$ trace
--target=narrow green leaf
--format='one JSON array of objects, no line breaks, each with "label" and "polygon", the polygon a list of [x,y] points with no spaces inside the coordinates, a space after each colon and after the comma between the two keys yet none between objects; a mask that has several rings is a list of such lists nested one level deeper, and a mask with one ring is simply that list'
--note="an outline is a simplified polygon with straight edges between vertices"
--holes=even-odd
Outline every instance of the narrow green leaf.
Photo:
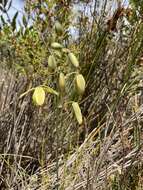
[{"label": "narrow green leaf", "polygon": [[53,94],[59,96],[59,93],[55,90],[51,88],[48,86],[43,86],[45,90],[46,91],[51,94]]}]

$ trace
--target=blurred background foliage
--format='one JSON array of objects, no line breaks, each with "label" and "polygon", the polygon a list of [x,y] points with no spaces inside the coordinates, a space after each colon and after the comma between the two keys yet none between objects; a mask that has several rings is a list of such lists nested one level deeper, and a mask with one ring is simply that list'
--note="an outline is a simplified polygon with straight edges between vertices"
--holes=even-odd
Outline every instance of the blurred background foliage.
[{"label": "blurred background foliage", "polygon": [[[0,21],[0,70],[1,74],[0,79],[0,189],[59,189],[63,190],[82,189],[135,189],[142,190],[143,175],[142,171],[143,161],[142,149],[143,143],[142,115],[143,87],[142,81],[143,47],[143,2],[132,0],[128,2],[113,0],[94,0],[77,1],[67,0],[26,0],[24,5],[21,22],[17,22],[20,12],[16,11],[13,17],[9,15],[9,10],[12,5],[12,1],[0,1],[0,8],[1,12]],[[46,85],[56,90],[60,95],[59,99],[48,93],[44,105],[40,107],[35,106],[32,101],[32,95],[31,91],[20,99],[20,95],[33,88],[41,85]],[[83,95],[78,96],[74,85],[76,73],[82,74],[86,82],[86,87]],[[71,107],[71,101],[76,101],[79,103],[83,119],[82,125],[78,125]],[[58,77],[61,72],[65,74],[66,82],[65,92],[62,94],[59,89],[58,82]],[[69,62],[68,55],[69,51],[74,53],[79,63],[79,68],[74,68]],[[48,64],[48,59],[50,55],[54,55],[57,65],[56,69],[51,71]],[[60,23],[63,31],[57,34],[55,27],[56,22]],[[63,46],[62,50],[52,48],[53,41]]]}]

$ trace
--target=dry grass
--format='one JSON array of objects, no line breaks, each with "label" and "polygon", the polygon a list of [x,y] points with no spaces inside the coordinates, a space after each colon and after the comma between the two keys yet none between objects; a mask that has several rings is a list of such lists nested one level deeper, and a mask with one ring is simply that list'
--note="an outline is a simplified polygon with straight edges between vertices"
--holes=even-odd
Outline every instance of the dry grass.
[{"label": "dry grass", "polygon": [[[86,80],[86,90],[83,96],[79,98],[75,97],[75,92],[71,92],[72,87],[71,80],[67,84],[66,94],[63,100],[67,100],[69,97],[79,101],[84,120],[83,124],[79,126],[74,118],[71,110],[68,106],[63,109],[57,107],[56,98],[48,93],[44,106],[38,108],[32,104],[31,97],[31,92],[22,98],[19,96],[28,89],[44,83],[48,81],[48,85],[55,87],[54,75],[49,75],[46,72],[45,57],[47,58],[49,54],[49,47],[46,43],[49,39],[51,32],[46,36],[41,33],[41,23],[34,23],[34,29],[27,32],[26,37],[17,33],[17,41],[15,42],[15,34],[12,36],[5,33],[6,38],[0,39],[0,47],[3,47],[0,53],[2,68],[1,66],[0,87],[0,185],[1,189],[20,190],[50,190],[54,189],[61,190],[112,190],[122,189],[125,190],[139,190],[143,189],[143,134],[142,77],[142,67],[141,63],[143,39],[143,24],[140,17],[127,22],[127,18],[119,18],[117,25],[117,31],[111,31],[107,30],[107,25],[108,11],[106,15],[107,2],[101,3],[102,11],[100,13],[96,3],[91,11],[92,21],[85,25],[81,22],[77,26],[79,34],[77,41],[64,39],[64,43],[68,45],[75,53],[79,52],[80,73],[82,73]],[[33,64],[38,71],[33,71],[31,79],[28,75],[23,75],[19,70],[20,66],[27,68],[29,64]],[[81,20],[84,20],[86,14],[81,14]],[[94,16],[96,11],[99,11],[99,17]],[[65,56],[61,61],[65,62]],[[14,66],[20,64],[19,68]],[[28,41],[33,40],[31,44]],[[40,63],[37,67],[36,63]],[[31,50],[33,53],[31,57]]]}]

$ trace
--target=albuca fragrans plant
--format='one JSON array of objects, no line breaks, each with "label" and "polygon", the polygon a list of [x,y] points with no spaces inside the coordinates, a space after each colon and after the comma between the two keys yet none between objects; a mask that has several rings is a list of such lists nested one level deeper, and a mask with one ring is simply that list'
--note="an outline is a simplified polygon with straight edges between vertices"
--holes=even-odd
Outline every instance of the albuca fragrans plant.
[{"label": "albuca fragrans plant", "polygon": [[[75,17],[77,23],[73,24],[73,19],[70,13],[70,4],[80,3],[79,1],[39,0],[31,1],[25,1],[30,3],[28,15],[23,16],[23,21],[21,29],[16,31],[15,23],[17,14],[14,16],[11,27],[3,22],[4,27],[1,33],[1,62],[6,64],[10,67],[15,68],[16,75],[9,81],[5,100],[1,95],[1,114],[0,121],[1,125],[0,129],[1,139],[1,178],[6,189],[35,189],[39,190],[56,189],[70,190],[77,189],[131,189],[143,189],[142,184],[142,115],[143,111],[140,102],[142,99],[138,93],[142,91],[142,84],[137,83],[142,80],[142,63],[143,51],[142,53],[143,42],[142,3],[134,0],[131,1],[135,8],[128,8],[121,4],[115,6],[115,1],[80,1],[84,5],[85,9]],[[91,8],[91,17],[86,17],[87,8],[90,2],[96,6]],[[70,27],[76,30],[76,35],[70,35]],[[29,27],[30,12],[32,15],[33,25]],[[73,115],[79,124],[84,123],[78,127],[76,123],[73,119]],[[5,93],[3,90],[3,81],[1,84],[1,90]],[[109,8],[113,5],[113,12]],[[6,81],[9,80],[6,73]]]},{"label": "albuca fragrans plant", "polygon": [[[82,74],[79,74],[79,64],[78,60],[75,55],[71,52],[58,42],[52,42],[51,47],[51,55],[49,55],[48,60],[48,68],[49,72],[53,73],[54,78],[59,77],[58,80],[56,78],[56,80],[58,84],[56,84],[57,89],[49,88],[51,87],[41,84],[41,85],[34,88],[28,89],[28,91],[23,93],[21,96],[22,97],[28,93],[34,90],[32,98],[35,105],[40,106],[44,105],[45,99],[45,92],[51,93],[55,95],[57,95],[57,99],[60,99],[64,92],[66,88],[66,84],[69,76],[73,74],[74,74],[74,78],[73,83],[75,83],[75,92],[79,97],[82,96],[85,90],[85,80]],[[82,116],[81,110],[78,102],[74,102],[74,101],[70,99],[63,103],[63,105],[67,104],[71,104],[77,120],[80,125],[81,125],[83,121]],[[65,73],[64,66],[62,69],[61,61],[62,53],[64,53],[66,57],[68,65],[66,65],[70,68],[73,64],[74,68],[74,72],[70,73]],[[60,22],[56,22],[54,27],[55,33],[60,36],[63,32],[63,28]],[[59,88],[59,93],[58,90],[58,86]]]}]

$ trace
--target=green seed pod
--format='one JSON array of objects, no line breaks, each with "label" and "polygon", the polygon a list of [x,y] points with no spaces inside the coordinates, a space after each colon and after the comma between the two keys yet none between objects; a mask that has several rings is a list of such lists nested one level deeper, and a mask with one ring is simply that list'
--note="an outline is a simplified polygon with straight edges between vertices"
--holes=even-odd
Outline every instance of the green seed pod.
[{"label": "green seed pod", "polygon": [[78,103],[77,102],[73,102],[72,105],[76,118],[79,124],[81,125],[83,121],[82,116],[81,110]]},{"label": "green seed pod", "polygon": [[73,53],[70,53],[69,52],[68,57],[70,61],[73,65],[73,66],[77,68],[78,66],[79,68],[79,63],[76,57]]},{"label": "green seed pod", "polygon": [[55,24],[55,30],[58,35],[61,35],[63,32],[63,28],[61,24],[60,22],[59,24],[58,20]]},{"label": "green seed pod", "polygon": [[51,70],[55,70],[55,69],[57,66],[56,61],[53,55],[50,55],[48,59],[48,66]]},{"label": "green seed pod", "polygon": [[63,47],[60,43],[54,42],[51,44],[51,47],[54,49],[62,49]]},{"label": "green seed pod", "polygon": [[59,78],[59,87],[61,92],[64,92],[65,90],[65,77],[63,73],[60,73]]},{"label": "green seed pod", "polygon": [[78,74],[77,76],[76,74],[75,81],[75,87],[78,94],[81,95],[84,93],[85,89],[85,84],[86,86],[85,80],[82,74]]},{"label": "green seed pod", "polygon": [[39,106],[43,105],[45,100],[45,92],[43,88],[41,87],[36,87],[33,94],[32,98],[34,103]]}]

